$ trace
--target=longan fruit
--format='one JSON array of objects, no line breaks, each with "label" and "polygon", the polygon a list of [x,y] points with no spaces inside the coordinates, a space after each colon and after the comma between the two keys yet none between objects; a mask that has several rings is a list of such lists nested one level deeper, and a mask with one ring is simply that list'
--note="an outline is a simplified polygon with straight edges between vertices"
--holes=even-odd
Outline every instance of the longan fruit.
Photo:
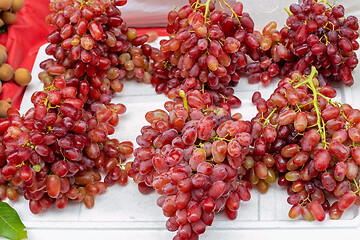
[{"label": "longan fruit", "polygon": [[17,12],[23,8],[24,4],[24,0],[13,0],[12,6],[12,10],[13,12]]},{"label": "longan fruit", "polygon": [[10,81],[13,77],[14,73],[13,69],[9,64],[5,63],[0,66],[0,80],[5,81]]},{"label": "longan fruit", "polygon": [[7,118],[7,111],[10,107],[11,108],[10,102],[11,104],[11,100],[10,98],[5,101],[1,100],[0,103],[0,118]]},{"label": "longan fruit", "polygon": [[4,64],[5,63],[7,59],[7,55],[6,51],[5,51],[2,49],[0,49],[0,65]]},{"label": "longan fruit", "polygon": [[15,21],[17,17],[17,14],[15,13],[10,12],[6,11],[5,12],[1,12],[0,16],[3,21],[7,24],[13,24]]},{"label": "longan fruit", "polygon": [[0,45],[0,50],[4,50],[7,54],[7,50],[5,46],[1,44]]},{"label": "longan fruit", "polygon": [[5,25],[4,21],[0,18],[0,27],[4,26]]},{"label": "longan fruit", "polygon": [[10,9],[12,5],[13,1],[14,0],[1,0],[0,3],[0,10],[1,10],[5,11]]},{"label": "longan fruit", "polygon": [[21,68],[19,68],[15,71],[14,76],[14,80],[18,85],[23,86],[28,85],[31,81],[32,78],[30,73],[27,69]]}]

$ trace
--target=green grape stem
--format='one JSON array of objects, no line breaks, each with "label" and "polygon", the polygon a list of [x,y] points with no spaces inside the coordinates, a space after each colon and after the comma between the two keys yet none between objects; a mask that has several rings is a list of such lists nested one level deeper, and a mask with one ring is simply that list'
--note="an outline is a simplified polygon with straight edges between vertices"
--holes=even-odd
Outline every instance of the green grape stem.
[{"label": "green grape stem", "polygon": [[359,195],[359,192],[360,190],[357,182],[354,178],[353,181],[357,190],[354,192],[355,194]]},{"label": "green grape stem", "polygon": [[307,198],[306,198],[302,200],[301,201],[300,205],[303,206],[304,206],[306,202],[311,202],[310,195],[308,194]]},{"label": "green grape stem", "polygon": [[239,24],[240,27],[241,25],[241,23],[237,15],[234,11],[232,7],[224,0],[221,1],[229,8],[233,15],[235,17]]},{"label": "green grape stem", "polygon": [[206,18],[209,13],[210,13],[210,9],[208,8],[210,8],[210,4],[211,0],[207,0],[205,4],[205,10],[204,17]]},{"label": "green grape stem", "polygon": [[199,4],[199,0],[198,0],[192,4],[192,6],[194,9],[194,11],[198,8]]},{"label": "green grape stem", "polygon": [[284,8],[284,9],[288,14],[290,17],[292,14],[292,13],[288,8]]},{"label": "green grape stem", "polygon": [[179,94],[182,99],[183,99],[183,103],[186,110],[189,112],[189,110],[186,96],[185,92],[183,90],[179,90]]},{"label": "green grape stem", "polygon": [[227,142],[231,142],[235,140],[235,138],[227,139],[226,137],[229,135],[227,134],[226,136],[222,138],[218,136],[213,137],[212,140],[213,141],[219,140]]},{"label": "green grape stem", "polygon": [[[294,89],[296,89],[302,85],[306,84],[308,88],[312,91],[313,95],[313,102],[314,108],[316,112],[317,118],[317,124],[318,130],[321,136],[321,140],[324,144],[324,148],[328,147],[327,146],[326,137],[326,132],[325,125],[324,121],[321,116],[321,111],[319,107],[318,98],[318,96],[323,97],[318,91],[315,86],[313,80],[316,76],[318,72],[314,66],[312,66],[310,74],[306,80],[294,86]],[[329,101],[328,97],[326,99]]]},{"label": "green grape stem", "polygon": [[272,116],[277,110],[277,106],[276,109],[275,107],[266,119],[264,118],[258,119],[260,120],[264,120],[263,127],[265,127],[268,123],[269,125],[269,120]]}]

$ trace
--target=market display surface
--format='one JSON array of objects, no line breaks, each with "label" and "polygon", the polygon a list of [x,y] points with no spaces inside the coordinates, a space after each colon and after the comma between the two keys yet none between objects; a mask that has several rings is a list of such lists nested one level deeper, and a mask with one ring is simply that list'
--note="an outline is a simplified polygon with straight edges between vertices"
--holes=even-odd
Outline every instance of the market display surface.
[{"label": "market display surface", "polygon": [[[32,81],[28,86],[19,111],[13,107],[7,109],[7,117],[0,122],[2,138],[1,153],[0,198],[11,204],[28,228],[38,228],[45,223],[56,223],[59,228],[86,228],[93,226],[104,229],[133,228],[139,223],[143,229],[166,229],[173,233],[153,239],[186,239],[211,238],[211,233],[204,232],[215,224],[219,229],[271,227],[278,224],[298,226],[320,226],[310,221],[326,221],[327,226],[356,226],[357,207],[360,203],[359,191],[360,139],[360,111],[352,104],[351,86],[356,86],[359,25],[356,17],[347,15],[343,6],[334,3],[307,1],[289,6],[286,26],[278,29],[276,22],[270,21],[261,32],[255,29],[256,25],[240,1],[231,6],[222,0],[218,3],[194,1],[169,12],[167,30],[170,36],[156,40],[156,33],[138,35],[136,30],[127,26],[119,10],[127,1],[84,1],[62,0],[49,3],[51,14],[46,17],[46,22],[56,28],[47,37],[48,44],[40,48],[32,73]],[[289,217],[303,220],[288,221]]]}]

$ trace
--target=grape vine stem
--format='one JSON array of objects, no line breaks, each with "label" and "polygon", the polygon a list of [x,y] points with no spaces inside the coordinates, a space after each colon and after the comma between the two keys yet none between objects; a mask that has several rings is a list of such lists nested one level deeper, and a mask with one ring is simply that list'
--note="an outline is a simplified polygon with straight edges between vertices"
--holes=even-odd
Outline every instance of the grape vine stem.
[{"label": "grape vine stem", "polygon": [[185,92],[183,90],[179,90],[179,94],[182,99],[183,99],[183,103],[186,110],[189,112],[188,106],[187,99]]},{"label": "grape vine stem", "polygon": [[207,16],[210,12],[210,4],[211,0],[207,0],[205,6],[205,11],[204,16],[206,19]]},{"label": "grape vine stem", "polygon": [[275,107],[266,119],[263,117],[258,120],[264,120],[263,127],[265,127],[268,123],[269,125],[269,121],[273,114],[277,111],[277,106],[276,109]]},{"label": "grape vine stem", "polygon": [[237,15],[234,11],[232,7],[224,0],[221,1],[229,8],[233,15],[235,17],[241,27],[241,23]]},{"label": "grape vine stem", "polygon": [[322,118],[321,117],[321,112],[319,106],[318,100],[318,96],[322,97],[319,93],[314,84],[313,79],[317,76],[318,72],[314,66],[312,66],[310,74],[306,80],[294,86],[294,89],[296,89],[302,85],[306,84],[309,89],[313,92],[313,98],[314,98],[313,102],[314,108],[316,112],[317,118],[317,122],[318,130],[321,136],[322,143],[324,143],[324,148],[328,147],[327,146],[326,137],[326,133],[325,124]]},{"label": "grape vine stem", "polygon": [[292,13],[288,8],[284,8],[284,9],[288,14],[290,17],[292,14]]},{"label": "grape vine stem", "polygon": [[357,190],[353,193],[358,194],[359,194],[359,192],[360,190],[357,182],[354,178],[353,181]]}]

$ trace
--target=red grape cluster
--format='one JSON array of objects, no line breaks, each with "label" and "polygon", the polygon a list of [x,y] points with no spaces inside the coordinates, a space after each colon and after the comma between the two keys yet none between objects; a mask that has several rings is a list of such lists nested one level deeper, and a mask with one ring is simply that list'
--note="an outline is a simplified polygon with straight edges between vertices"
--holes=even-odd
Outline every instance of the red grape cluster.
[{"label": "red grape cluster", "polygon": [[249,14],[243,11],[243,5],[239,2],[231,9],[232,15],[216,10],[214,5],[210,0],[203,4],[199,1],[190,0],[188,5],[182,7],[177,11],[171,11],[168,15],[168,23],[167,30],[170,35],[170,39],[160,41],[160,52],[156,51],[154,55],[154,71],[151,83],[156,87],[156,92],[167,94],[170,99],[179,97],[178,92],[180,89],[186,92],[192,89],[199,90],[212,96],[214,104],[218,106],[222,103],[222,107],[227,109],[240,107],[241,102],[237,97],[233,95],[234,91],[232,87],[238,84],[242,72],[246,70],[247,60],[247,54],[256,59],[259,54],[259,45],[258,41],[253,33],[254,28],[254,24]]},{"label": "red grape cluster", "polygon": [[[7,113],[8,118],[1,121],[0,174],[0,200],[6,197],[13,200],[19,191],[29,202],[30,210],[36,214],[51,207],[53,203],[60,209],[66,208],[68,200],[83,201],[88,208],[93,207],[95,196],[104,192],[108,186],[118,183],[122,185],[127,184],[129,163],[126,167],[127,156],[133,153],[133,144],[127,141],[123,142],[107,137],[113,134],[119,122],[119,115],[125,113],[126,109],[124,105],[111,103],[112,93],[122,91],[121,79],[135,71],[126,68],[127,61],[122,62],[124,52],[130,51],[133,59],[139,61],[142,55],[141,46],[147,39],[147,35],[136,37],[136,32],[127,28],[120,16],[121,12],[109,0],[87,1],[59,0],[50,3],[50,8],[53,12],[46,19],[58,28],[48,36],[49,43],[46,52],[56,58],[43,61],[40,66],[44,71],[38,76],[44,84],[44,90],[33,93],[31,101],[34,106],[23,117],[15,108],[10,108]],[[127,1],[114,1],[118,5],[123,5]],[[103,183],[101,173],[106,173]]]},{"label": "red grape cluster", "polygon": [[316,77],[317,71],[313,66],[310,76],[304,76],[299,72],[293,72],[290,78],[285,78],[280,81],[277,88],[266,102],[258,93],[254,94],[253,100],[257,107],[259,113],[252,119],[253,127],[252,136],[255,140],[251,159],[254,163],[253,174],[249,174],[249,181],[253,183],[269,177],[268,170],[279,173],[278,184],[287,187],[289,195],[287,202],[293,206],[288,213],[291,218],[295,218],[301,215],[307,220],[316,220],[321,221],[325,219],[325,212],[329,213],[330,218],[339,219],[345,210],[349,208],[354,204],[360,205],[358,179],[360,160],[360,149],[359,145],[360,137],[360,110],[354,109],[349,105],[336,102],[332,100],[336,95],[336,91],[330,86],[320,86]]},{"label": "red grape cluster", "polygon": [[159,109],[147,113],[145,117],[150,124],[141,128],[141,134],[137,138],[137,143],[141,146],[134,151],[135,158],[128,173],[138,185],[140,192],[147,193],[154,189],[160,196],[157,203],[162,209],[165,216],[169,218],[165,225],[169,231],[178,231],[174,239],[197,239],[199,235],[205,232],[206,227],[212,224],[214,217],[214,213],[225,210],[227,216],[231,219],[236,219],[240,200],[246,201],[250,199],[250,183],[241,179],[246,171],[242,165],[249,151],[252,141],[251,132],[252,126],[250,122],[237,119],[239,114],[232,116],[224,109],[213,106],[206,108],[197,108],[198,103],[193,98],[184,96],[186,92],[181,92],[186,102],[176,101],[165,102],[166,111]]},{"label": "red grape cluster", "polygon": [[98,169],[103,168],[106,173],[111,172],[120,161],[126,161],[126,155],[132,154],[132,144],[128,142],[121,143],[117,140],[108,138],[118,121],[118,114],[124,113],[125,107],[120,104],[105,104],[98,102],[91,103],[87,110],[73,102],[71,98],[63,94],[53,95],[57,89],[35,92],[32,96],[32,101],[34,105],[23,117],[15,108],[11,108],[7,111],[8,118],[1,120],[1,165],[0,180],[1,187],[0,198],[3,199],[7,196],[11,200],[15,199],[18,191],[29,201],[30,210],[36,214],[51,207],[54,202],[57,208],[62,209],[66,207],[68,200],[84,201],[86,207],[91,208],[94,204],[94,197],[98,194],[105,192],[107,186],[102,180]]},{"label": "red grape cluster", "polygon": [[[144,47],[145,52],[141,47],[149,38],[146,34],[138,36],[136,30],[128,27],[121,17],[121,11],[113,4],[109,0],[86,1],[62,0],[49,3],[52,13],[45,18],[49,24],[57,27],[54,31],[48,35],[47,39],[50,43],[45,50],[47,54],[53,56],[56,60],[48,60],[43,63],[42,67],[45,71],[39,74],[39,78],[44,82],[45,86],[51,85],[54,78],[60,76],[64,75],[67,69],[73,69],[71,78],[80,79],[85,79],[90,85],[91,98],[96,99],[111,99],[111,91],[121,92],[123,88],[122,79],[135,77],[146,82],[150,82],[152,68],[148,57],[151,52],[147,46]],[[123,5],[127,1],[117,1],[116,5]],[[80,98],[85,97],[81,94]]]},{"label": "red grape cluster", "polygon": [[359,29],[358,19],[354,16],[344,17],[345,10],[343,6],[335,4],[331,5],[324,1],[319,2],[311,0],[306,0],[301,4],[292,4],[288,11],[290,15],[286,22],[286,27],[281,28],[282,44],[288,49],[289,59],[284,65],[281,70],[282,75],[286,77],[286,72],[294,70],[309,74],[311,66],[315,66],[318,70],[319,74],[318,78],[321,84],[325,84],[327,80],[341,81],[350,87],[354,82],[351,72],[358,64],[357,54],[353,51],[360,49],[357,40],[359,36],[358,28]]}]

